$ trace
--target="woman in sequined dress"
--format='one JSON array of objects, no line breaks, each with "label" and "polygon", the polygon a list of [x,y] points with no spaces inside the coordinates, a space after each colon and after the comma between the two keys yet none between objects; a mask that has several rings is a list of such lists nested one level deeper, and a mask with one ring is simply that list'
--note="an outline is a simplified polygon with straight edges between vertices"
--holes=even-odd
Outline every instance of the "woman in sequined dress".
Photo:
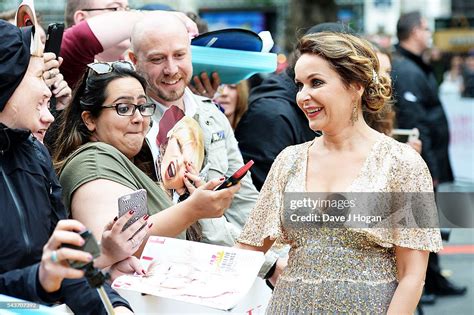
[{"label": "woman in sequined dress", "polygon": [[[268,314],[377,313],[406,314],[414,312],[422,292],[429,251],[439,251],[442,246],[439,230],[433,226],[418,228],[387,226],[383,228],[361,228],[346,226],[335,228],[321,224],[291,224],[288,207],[284,207],[284,194],[291,192],[347,193],[368,192],[392,192],[409,193],[432,192],[432,180],[426,165],[418,153],[404,143],[400,143],[370,128],[363,118],[363,110],[375,113],[383,110],[392,95],[388,78],[378,75],[379,63],[375,54],[366,41],[348,34],[318,33],[303,37],[298,45],[299,57],[295,67],[295,80],[298,87],[297,103],[308,119],[310,128],[323,134],[312,141],[285,149],[276,159],[262,189],[255,207],[238,241],[239,247],[266,252],[276,240],[291,245],[288,265],[279,278],[267,310]],[[436,218],[436,207],[432,202],[418,209],[426,219]]]}]

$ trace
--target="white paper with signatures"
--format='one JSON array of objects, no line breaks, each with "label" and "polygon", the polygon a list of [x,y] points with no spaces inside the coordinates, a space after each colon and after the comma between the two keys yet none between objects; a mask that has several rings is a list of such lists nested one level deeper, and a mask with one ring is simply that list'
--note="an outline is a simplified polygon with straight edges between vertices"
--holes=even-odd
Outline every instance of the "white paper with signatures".
[{"label": "white paper with signatures", "polygon": [[144,293],[224,310],[232,309],[247,293],[252,286],[264,261],[264,255],[260,252],[194,242],[170,238],[151,236],[146,245],[140,261],[147,276],[127,275],[117,278],[113,283],[114,288],[137,291]]}]

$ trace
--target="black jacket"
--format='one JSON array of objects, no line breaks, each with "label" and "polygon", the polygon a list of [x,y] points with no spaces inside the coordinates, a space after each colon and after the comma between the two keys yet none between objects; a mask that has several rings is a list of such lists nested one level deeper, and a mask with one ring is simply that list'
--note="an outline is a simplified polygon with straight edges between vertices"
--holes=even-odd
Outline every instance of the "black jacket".
[{"label": "black jacket", "polygon": [[[58,221],[67,218],[67,213],[61,201],[61,188],[52,166],[51,159],[45,147],[34,138],[29,131],[11,129],[0,123],[0,209],[1,213],[0,226],[0,293],[35,302],[46,303],[62,302],[67,304],[77,314],[107,314],[96,290],[89,287],[85,278],[79,279],[65,279],[62,283],[60,290],[51,294],[45,292],[40,285],[38,278],[38,269],[42,254],[42,250],[52,233]],[[122,305],[128,307],[128,303],[106,284],[106,289],[114,307]]]},{"label": "black jacket", "polygon": [[396,101],[396,121],[398,128],[407,129],[417,127],[420,131],[420,138],[423,142],[422,147],[422,155],[426,162],[430,170],[432,177],[440,182],[453,181],[453,176],[448,156],[449,134],[449,129],[447,120],[440,100],[438,94],[438,86],[433,72],[430,66],[424,63],[420,56],[415,55],[401,47],[397,47],[397,51],[393,63],[394,96]]},{"label": "black jacket", "polygon": [[275,158],[287,146],[303,143],[315,139],[316,133],[309,128],[308,121],[304,114],[298,107],[296,103],[296,97],[297,89],[291,73],[285,71],[277,75],[273,74],[252,90],[250,94],[248,111],[244,114],[235,131],[235,136],[239,143],[239,147],[245,161],[253,159],[255,163],[251,170],[253,182],[257,189],[260,190]]}]

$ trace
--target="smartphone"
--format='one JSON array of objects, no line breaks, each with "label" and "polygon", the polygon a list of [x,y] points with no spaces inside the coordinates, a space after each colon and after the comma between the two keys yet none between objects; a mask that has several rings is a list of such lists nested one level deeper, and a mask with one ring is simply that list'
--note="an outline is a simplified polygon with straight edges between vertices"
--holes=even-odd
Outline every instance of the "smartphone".
[{"label": "smartphone", "polygon": [[222,184],[218,186],[215,190],[219,190],[233,186],[240,182],[241,179],[243,178],[254,163],[254,162],[255,161],[251,160],[239,169],[230,177],[225,180]]},{"label": "smartphone", "polygon": [[56,59],[59,57],[64,29],[64,24],[62,23],[53,23],[48,26],[48,28],[46,36],[45,48],[44,52],[51,52],[55,54],[56,55]]},{"label": "smartphone", "polygon": [[125,230],[132,224],[148,213],[147,204],[147,193],[145,189],[141,189],[128,194],[123,196],[118,199],[119,217],[124,215],[131,210],[135,211],[133,215],[129,220],[124,226],[122,230],[123,231]]},{"label": "smartphone", "polygon": [[410,140],[415,140],[419,139],[419,131],[416,127],[412,129],[393,129],[392,132],[392,137],[398,141],[403,143],[407,143]]},{"label": "smartphone", "polygon": [[[98,243],[93,235],[88,229],[80,233],[80,235],[85,241],[84,245],[80,246],[77,246],[69,244],[63,244],[62,247],[65,247],[79,250],[87,252],[91,254],[94,259],[100,256],[101,251]],[[77,269],[82,269],[91,262],[73,261],[70,260],[69,263],[70,266]]]}]

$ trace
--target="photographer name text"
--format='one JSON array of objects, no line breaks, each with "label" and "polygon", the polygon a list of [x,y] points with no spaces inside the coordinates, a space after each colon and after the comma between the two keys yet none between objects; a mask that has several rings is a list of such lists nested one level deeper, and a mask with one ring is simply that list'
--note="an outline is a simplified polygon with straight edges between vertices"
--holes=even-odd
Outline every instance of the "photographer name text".
[{"label": "photographer name text", "polygon": [[291,214],[289,219],[293,222],[353,222],[361,222],[369,224],[376,222],[382,222],[382,216],[375,216],[356,214],[341,215],[319,214],[315,214],[311,213],[306,215]]}]

